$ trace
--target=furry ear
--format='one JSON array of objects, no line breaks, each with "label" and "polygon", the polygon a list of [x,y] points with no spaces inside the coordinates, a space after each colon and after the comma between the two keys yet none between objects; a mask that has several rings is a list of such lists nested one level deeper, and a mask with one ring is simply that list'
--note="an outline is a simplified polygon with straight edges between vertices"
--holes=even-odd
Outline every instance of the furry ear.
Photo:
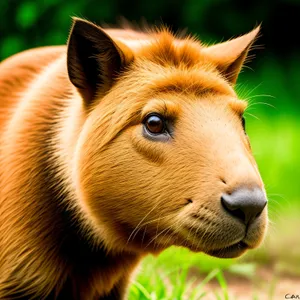
[{"label": "furry ear", "polygon": [[260,30],[260,25],[253,30],[247,34],[229,41],[211,46],[203,49],[202,51],[206,54],[217,67],[218,69],[231,84],[235,84],[243,64],[247,56],[249,50],[257,37]]},{"label": "furry ear", "polygon": [[80,92],[87,106],[92,102],[97,95],[103,94],[111,88],[117,76],[133,59],[133,54],[129,48],[122,44],[114,42],[101,28],[85,20],[74,18],[73,24],[69,38],[67,54],[67,65],[69,78],[72,83]]}]

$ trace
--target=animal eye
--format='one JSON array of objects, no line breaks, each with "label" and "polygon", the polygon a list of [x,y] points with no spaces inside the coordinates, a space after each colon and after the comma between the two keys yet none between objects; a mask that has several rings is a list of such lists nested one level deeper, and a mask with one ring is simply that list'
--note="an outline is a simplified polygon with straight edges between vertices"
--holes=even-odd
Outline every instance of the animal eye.
[{"label": "animal eye", "polygon": [[149,132],[153,134],[160,134],[164,133],[166,128],[164,119],[161,115],[157,114],[149,114],[145,119],[143,123],[147,130]]},{"label": "animal eye", "polygon": [[245,125],[246,121],[245,123],[245,119],[246,118],[242,117],[242,125],[245,132],[246,132],[246,123]]}]

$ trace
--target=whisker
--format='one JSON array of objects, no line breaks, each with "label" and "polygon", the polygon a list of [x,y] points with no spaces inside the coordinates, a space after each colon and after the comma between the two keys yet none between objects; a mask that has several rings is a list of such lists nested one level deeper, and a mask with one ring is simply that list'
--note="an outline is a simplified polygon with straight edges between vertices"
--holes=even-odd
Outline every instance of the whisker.
[{"label": "whisker", "polygon": [[[248,109],[253,106],[258,105],[265,105],[275,109],[277,109],[276,106],[273,105],[269,103],[265,102],[255,102],[251,103],[250,105],[248,105],[247,109]],[[261,96],[263,95],[259,95],[257,96]],[[266,96],[265,94],[264,96]],[[246,100],[248,100],[247,98]]]},{"label": "whisker", "polygon": [[[173,229],[173,233],[169,235],[168,239],[165,241],[164,245],[168,245],[169,242],[172,237],[178,233],[178,232],[177,228],[178,230],[184,222],[184,220],[177,219],[177,220],[174,224],[170,225],[168,230],[165,232],[164,236],[166,236],[170,231],[171,230]],[[175,225],[175,229],[174,227]]]},{"label": "whisker", "polygon": [[[193,235],[192,244],[196,243],[195,242],[196,233],[195,232]],[[193,228],[195,223],[196,224],[198,221],[199,223],[199,218],[197,219],[195,219],[192,225]],[[196,231],[197,233],[197,231],[199,228],[199,227],[198,225]]]},{"label": "whisker", "polygon": [[[247,101],[249,101],[251,99],[261,97],[276,99],[276,97],[272,95],[266,94],[257,94],[255,95],[250,96],[243,98]],[[272,104],[262,102],[261,104],[265,104],[270,105]],[[257,102],[255,103],[259,103],[261,102]]]},{"label": "whisker", "polygon": [[161,233],[156,233],[156,234],[145,247],[146,249],[152,242],[156,241],[159,236],[163,233],[170,228],[170,227],[171,226],[167,227],[161,231],[159,232]]},{"label": "whisker", "polygon": [[148,225],[152,223],[157,222],[159,220],[160,220],[174,216],[172,215],[174,214],[171,214],[161,217],[150,220],[140,225],[138,230],[136,232],[132,238],[134,239],[136,235],[139,231],[140,229],[146,225]]},{"label": "whisker", "polygon": [[134,229],[129,236],[129,237],[127,241],[127,243],[128,243],[135,232],[139,227],[140,225],[149,215],[159,204],[159,202],[157,202],[155,206],[144,216]]},{"label": "whisker", "polygon": [[[160,212],[159,217],[157,221],[156,230],[156,234],[157,236],[159,225],[159,223],[161,219],[161,216],[162,212]],[[156,242],[155,240],[154,247],[156,246]]]},{"label": "whisker", "polygon": [[[244,97],[242,98],[248,98],[248,95],[250,95],[263,84],[261,83],[259,83],[259,84],[255,86],[255,87],[250,90],[248,90],[245,86],[246,94],[242,96]],[[238,94],[242,93],[238,91]],[[241,87],[238,88],[238,89],[239,90]]]},{"label": "whisker", "polygon": [[[209,230],[211,229],[212,225],[211,221],[209,225],[206,224],[206,228],[202,235],[201,234],[201,238],[199,238],[199,240],[197,244],[197,249],[199,246],[199,242],[200,244],[201,240],[202,242],[204,237],[208,231]],[[197,233],[199,228],[201,227],[199,226],[196,232]]]},{"label": "whisker", "polygon": [[248,115],[258,120],[260,120],[258,117],[246,111],[245,114],[246,115]]},{"label": "whisker", "polygon": [[144,229],[142,238],[141,245],[143,245],[146,232],[147,226],[145,226]]}]

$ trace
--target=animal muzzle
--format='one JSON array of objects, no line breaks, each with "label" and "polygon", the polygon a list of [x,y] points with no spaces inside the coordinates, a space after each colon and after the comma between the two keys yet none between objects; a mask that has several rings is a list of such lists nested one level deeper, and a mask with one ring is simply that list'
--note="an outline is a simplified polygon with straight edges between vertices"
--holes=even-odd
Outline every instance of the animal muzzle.
[{"label": "animal muzzle", "polygon": [[[193,215],[195,220],[194,223],[190,222],[188,228],[190,232],[187,238],[191,243],[190,249],[194,251],[203,251],[208,254],[216,257],[231,258],[239,256],[249,249],[256,248],[262,241],[266,231],[267,225],[267,199],[264,190],[257,185],[246,186],[242,185],[234,189],[230,193],[228,190],[219,196],[217,205],[218,209],[210,208],[208,204],[206,207],[201,206],[197,213]],[[188,237],[192,235],[192,240]],[[199,240],[195,244],[194,240]]]},{"label": "animal muzzle", "polygon": [[267,200],[264,192],[258,187],[251,189],[242,187],[235,190],[231,194],[225,193],[221,196],[221,203],[226,212],[230,214],[233,217],[238,219],[242,221],[246,226],[260,216],[267,204]]}]

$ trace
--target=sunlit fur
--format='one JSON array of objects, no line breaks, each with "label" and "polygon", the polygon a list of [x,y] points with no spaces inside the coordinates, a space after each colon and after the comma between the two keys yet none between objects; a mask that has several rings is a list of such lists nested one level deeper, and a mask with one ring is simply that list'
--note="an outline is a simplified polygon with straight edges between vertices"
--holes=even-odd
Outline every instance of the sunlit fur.
[{"label": "sunlit fur", "polygon": [[[157,253],[172,245],[184,246],[194,251],[221,250],[238,242],[245,237],[244,225],[224,211],[220,202],[221,195],[242,186],[264,188],[247,139],[242,127],[241,118],[247,103],[237,99],[233,86],[250,46],[257,35],[258,29],[244,36],[216,46],[206,47],[194,38],[176,38],[166,29],[144,33],[127,30],[107,29],[107,33],[112,37],[130,63],[107,93],[98,92],[98,96],[87,108],[84,97],[70,82],[67,74],[66,47],[48,47],[30,50],[9,58],[0,65],[1,132],[0,233],[0,299],[62,297],[59,299],[120,299],[125,297],[130,275],[143,256],[148,253]],[[169,120],[173,129],[172,134],[167,141],[153,141],[143,136],[143,118],[150,112],[159,113]],[[258,247],[263,238],[267,224],[267,210],[249,226],[245,240],[250,248]]]}]

